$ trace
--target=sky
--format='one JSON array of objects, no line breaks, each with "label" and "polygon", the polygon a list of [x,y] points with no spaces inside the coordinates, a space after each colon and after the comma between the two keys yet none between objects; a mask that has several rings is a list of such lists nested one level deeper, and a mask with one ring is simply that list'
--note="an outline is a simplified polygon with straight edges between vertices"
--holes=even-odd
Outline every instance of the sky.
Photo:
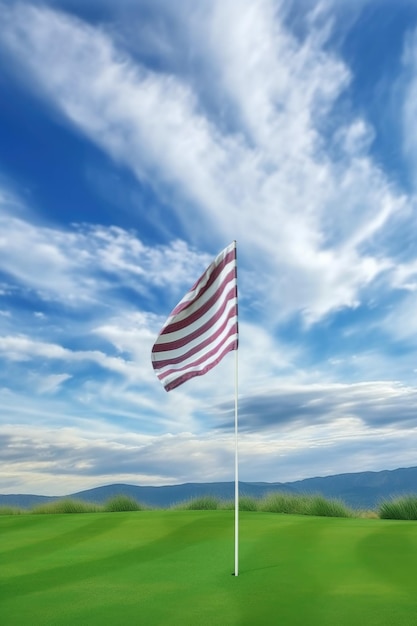
[{"label": "sky", "polygon": [[417,465],[417,5],[414,0],[119,0],[0,0],[0,425],[0,493],[68,494],[110,483],[157,485],[234,480],[235,358],[230,352],[214,370],[167,393],[153,372],[150,349],[170,312],[220,251],[236,239],[239,301],[238,393],[240,480],[282,482],[349,472],[376,471]]}]

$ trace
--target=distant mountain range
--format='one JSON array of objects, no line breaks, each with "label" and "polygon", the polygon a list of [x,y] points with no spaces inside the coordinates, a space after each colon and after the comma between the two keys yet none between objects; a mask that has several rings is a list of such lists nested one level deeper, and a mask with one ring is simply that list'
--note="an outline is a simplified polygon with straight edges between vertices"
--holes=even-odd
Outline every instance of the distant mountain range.
[{"label": "distant mountain range", "polygon": [[[240,494],[256,497],[261,497],[270,492],[282,492],[298,494],[320,494],[328,498],[342,499],[349,507],[361,509],[375,509],[381,501],[403,495],[417,495],[417,467],[375,472],[348,473],[325,477],[319,477],[284,483],[248,482],[240,482]],[[27,509],[37,505],[66,497],[101,504],[113,496],[122,494],[133,498],[145,505],[152,507],[166,508],[195,497],[210,495],[226,499],[234,499],[234,482],[219,482],[217,483],[190,483],[157,487],[122,484],[112,484],[62,496],[46,496],[23,494],[0,495],[0,506],[14,506]]]}]

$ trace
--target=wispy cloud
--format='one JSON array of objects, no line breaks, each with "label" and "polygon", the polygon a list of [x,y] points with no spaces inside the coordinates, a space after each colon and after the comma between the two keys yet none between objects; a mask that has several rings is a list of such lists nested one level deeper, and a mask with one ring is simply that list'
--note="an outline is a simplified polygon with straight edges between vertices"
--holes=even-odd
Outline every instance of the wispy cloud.
[{"label": "wispy cloud", "polygon": [[[367,121],[357,115],[347,119],[332,133],[330,124],[336,103],[350,82],[350,71],[344,62],[325,48],[331,29],[324,13],[310,12],[308,35],[300,41],[283,25],[281,5],[266,0],[258,3],[217,2],[204,7],[204,18],[199,21],[200,36],[185,29],[201,57],[209,59],[211,69],[217,77],[215,98],[223,99],[235,114],[234,127],[222,126],[219,115],[206,115],[198,76],[153,71],[116,46],[108,33],[54,10],[18,5],[2,13],[7,27],[4,43],[41,93],[75,125],[117,160],[126,164],[142,179],[156,177],[162,184],[173,189],[173,207],[184,226],[204,247],[214,237],[218,240],[239,237],[243,261],[265,275],[264,296],[284,314],[299,311],[311,322],[338,308],[358,306],[365,288],[394,263],[390,256],[375,250],[374,241],[404,211],[408,201],[393,185],[369,153],[373,130]],[[53,50],[54,66],[47,62]],[[183,15],[186,25],[194,18]]]},{"label": "wispy cloud", "polygon": [[[117,283],[119,287],[125,286],[146,295],[152,289],[162,288],[174,293],[181,287],[195,281],[196,268],[204,268],[210,257],[191,248],[184,241],[174,240],[170,245],[145,246],[136,234],[115,226],[111,227],[87,224],[74,224],[66,229],[36,224],[26,219],[13,217],[0,205],[0,262],[3,273],[8,275],[24,288],[34,290],[42,298],[46,300],[53,298],[73,307],[82,306],[100,298]],[[31,254],[22,254],[22,250],[29,250]]]},{"label": "wispy cloud", "polygon": [[280,389],[268,392],[264,390],[258,396],[254,393],[248,398],[243,397],[240,403],[241,424],[243,429],[252,432],[265,429],[269,430],[284,426],[292,429],[296,426],[309,427],[325,424],[336,424],[338,420],[355,420],[361,423],[367,428],[395,427],[396,429],[407,428],[414,423],[414,407],[417,395],[416,388],[389,381],[376,381],[351,384],[320,384],[304,386],[285,386]]},{"label": "wispy cloud", "polygon": [[[87,153],[83,180],[92,198],[109,171],[142,193],[141,202],[123,202],[127,196],[122,183],[123,221],[116,210],[100,222],[102,207],[97,201],[94,217],[83,203],[76,220],[62,211],[57,190],[52,208],[40,207],[50,196],[25,191],[18,178],[0,171],[0,397],[4,463],[3,484],[16,491],[20,483],[32,491],[54,492],[54,476],[59,471],[61,493],[113,481],[160,483],[231,478],[233,443],[231,433],[233,382],[229,358],[209,374],[167,395],[154,377],[149,356],[154,339],[169,312],[221,248],[235,238],[238,242],[240,347],[239,368],[242,467],[246,480],[283,480],[315,474],[393,467],[397,458],[413,460],[415,388],[415,317],[417,274],[415,199],[411,186],[402,188],[377,154],[378,125],[354,97],[358,89],[354,68],[335,41],[347,32],[333,3],[302,2],[303,11],[279,0],[219,0],[173,3],[145,0],[125,4],[107,3],[107,17],[100,22],[99,2],[89,16],[71,2],[0,2],[1,36],[0,55],[19,98],[24,93],[49,122],[44,128],[78,140]],[[407,33],[401,72],[394,86],[398,100],[404,154],[412,174],[415,169],[415,138],[411,130],[417,107],[415,32]],[[349,28],[367,0],[361,0],[349,14]],[[35,175],[37,185],[49,188],[51,181]],[[147,192],[158,207],[150,217]],[[95,170],[95,187],[88,173]]]}]

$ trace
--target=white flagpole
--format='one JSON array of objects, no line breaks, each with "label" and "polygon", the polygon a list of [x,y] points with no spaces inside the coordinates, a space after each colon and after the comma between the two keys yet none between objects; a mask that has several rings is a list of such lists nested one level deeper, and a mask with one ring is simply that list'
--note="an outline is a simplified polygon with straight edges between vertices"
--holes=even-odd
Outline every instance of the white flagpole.
[{"label": "white flagpole", "polygon": [[239,467],[238,460],[238,348],[235,351],[235,566],[234,575],[238,577],[239,569],[239,559],[238,555],[239,541],[239,480],[238,471]]}]

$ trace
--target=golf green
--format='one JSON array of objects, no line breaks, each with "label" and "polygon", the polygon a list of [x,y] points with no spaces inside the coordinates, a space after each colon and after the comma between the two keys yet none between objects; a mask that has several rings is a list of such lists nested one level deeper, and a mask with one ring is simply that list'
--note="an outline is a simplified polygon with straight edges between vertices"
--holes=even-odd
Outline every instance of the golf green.
[{"label": "golf green", "polygon": [[214,511],[158,511],[61,515],[20,515],[0,517],[0,623],[6,626],[117,625],[230,626],[241,625],[366,626],[378,625],[413,626],[417,625],[417,580],[414,572],[417,559],[417,526],[415,522],[307,517],[243,511],[240,517],[240,576],[232,576],[234,562],[233,511]]}]

